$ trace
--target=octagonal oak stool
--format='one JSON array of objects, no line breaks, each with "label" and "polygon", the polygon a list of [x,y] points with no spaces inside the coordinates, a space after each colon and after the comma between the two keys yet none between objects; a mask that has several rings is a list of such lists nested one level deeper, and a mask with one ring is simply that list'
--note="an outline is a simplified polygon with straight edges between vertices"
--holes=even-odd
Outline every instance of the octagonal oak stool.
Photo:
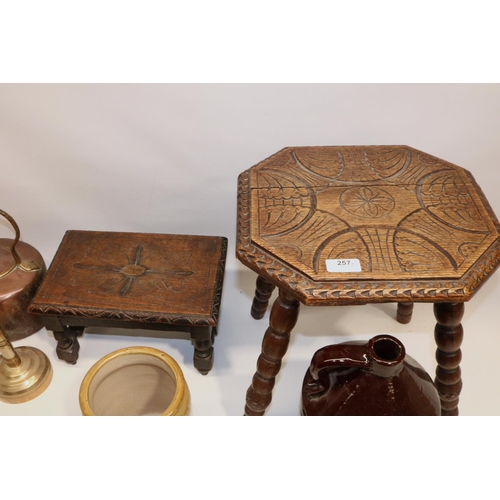
[{"label": "octagonal oak stool", "polygon": [[391,302],[398,303],[397,319],[401,324],[410,322],[414,302],[432,302],[437,323],[435,330],[437,368],[435,381],[440,395],[443,415],[458,415],[458,401],[462,385],[460,367],[464,302],[468,301],[498,266],[500,257],[500,225],[480,188],[467,170],[407,146],[355,146],[351,147],[287,147],[239,175],[236,258],[258,274],[252,316],[258,320],[264,316],[273,289],[277,286],[280,291],[271,311],[269,327],[265,333],[256,372],[247,393],[245,415],[263,415],[271,400],[275,379],[288,346],[291,332],[298,318],[299,302],[311,306],[328,306]]},{"label": "octagonal oak stool", "polygon": [[[70,230],[66,232],[47,274],[29,308],[30,313],[39,314],[45,327],[53,332],[58,343],[56,351],[59,358],[73,364],[77,362],[79,349],[78,337],[82,335],[86,327],[114,327],[160,331],[160,338],[163,331],[187,332],[194,346],[194,365],[201,374],[207,374],[213,366],[213,344],[216,333],[224,277],[227,239],[223,237]],[[147,336],[142,330],[138,335]]]}]

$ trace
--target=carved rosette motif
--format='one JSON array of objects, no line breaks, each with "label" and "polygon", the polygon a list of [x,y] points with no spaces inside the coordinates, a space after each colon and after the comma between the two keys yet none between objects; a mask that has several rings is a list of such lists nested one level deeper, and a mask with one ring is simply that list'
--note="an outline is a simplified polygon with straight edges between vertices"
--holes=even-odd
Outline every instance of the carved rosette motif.
[{"label": "carved rosette motif", "polygon": [[364,187],[347,188],[340,197],[340,204],[350,213],[356,216],[371,219],[376,219],[383,217],[392,212],[395,206],[395,200],[388,192],[376,186],[372,187],[362,186]]},{"label": "carved rosette motif", "polygon": [[[240,175],[238,194],[238,258],[249,267],[279,286],[283,282],[305,303],[326,300],[336,304],[375,301],[467,301],[496,268],[500,262],[498,243],[499,223],[470,173],[429,155],[407,147],[332,148],[287,148]],[[326,258],[354,257],[360,260],[365,273],[357,276],[327,277],[323,263]],[[395,207],[403,199],[406,205],[396,213]],[[251,217],[258,212],[257,219]]]}]

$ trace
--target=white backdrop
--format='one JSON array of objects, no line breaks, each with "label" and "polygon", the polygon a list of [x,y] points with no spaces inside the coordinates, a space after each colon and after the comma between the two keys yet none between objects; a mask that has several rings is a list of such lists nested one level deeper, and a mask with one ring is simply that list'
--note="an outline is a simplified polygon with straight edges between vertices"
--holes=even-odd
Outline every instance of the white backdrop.
[{"label": "white backdrop", "polygon": [[[241,415],[269,314],[259,322],[249,316],[255,276],[234,258],[237,174],[286,146],[406,144],[471,170],[496,212],[500,215],[500,85],[422,84],[275,84],[271,85],[217,84],[62,84],[0,85],[0,207],[10,213],[20,225],[23,240],[38,248],[49,265],[66,229],[80,229],[218,235],[229,237],[229,249],[214,369],[204,378],[192,366],[192,347],[187,341],[84,334],[78,365],[70,366],[56,359],[53,335],[44,330],[16,344],[38,346],[51,358],[55,377],[47,392],[32,402],[14,406],[0,404],[0,415],[79,415],[78,390],[82,378],[95,361],[113,350],[130,345],[150,345],[166,351],[180,363],[192,392],[193,415]],[[327,344],[348,340],[365,339],[382,332],[394,334],[405,344],[407,351],[434,375],[433,306],[417,305],[410,325],[397,324],[394,303],[360,308],[303,308],[277,383],[268,415],[297,415],[302,378],[315,350]],[[498,347],[500,273],[494,275],[465,308],[462,370],[464,383],[460,407],[461,415],[500,415]],[[1,237],[12,237],[7,221],[0,223]]]}]

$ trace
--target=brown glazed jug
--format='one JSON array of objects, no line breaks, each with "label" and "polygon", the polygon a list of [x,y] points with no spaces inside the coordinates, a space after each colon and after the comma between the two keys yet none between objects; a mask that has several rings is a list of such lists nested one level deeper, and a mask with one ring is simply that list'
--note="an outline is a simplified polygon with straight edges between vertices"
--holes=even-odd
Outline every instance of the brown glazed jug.
[{"label": "brown glazed jug", "polygon": [[305,416],[411,416],[440,416],[440,398],[431,378],[419,363],[405,353],[405,348],[399,340],[389,335],[379,335],[366,342],[350,342],[327,346],[319,350],[314,354],[310,367],[305,376],[302,389],[301,414]]}]

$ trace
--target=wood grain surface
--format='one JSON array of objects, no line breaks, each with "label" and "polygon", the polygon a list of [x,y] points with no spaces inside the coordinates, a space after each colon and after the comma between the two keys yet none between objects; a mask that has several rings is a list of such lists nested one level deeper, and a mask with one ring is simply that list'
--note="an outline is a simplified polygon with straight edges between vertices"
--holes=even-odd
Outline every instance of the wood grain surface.
[{"label": "wood grain surface", "polygon": [[204,236],[84,231],[67,231],[50,267],[48,274],[30,307],[30,312],[42,314],[163,323],[179,323],[207,325],[217,325],[227,244],[227,238]]},{"label": "wood grain surface", "polygon": [[[468,300],[500,263],[500,225],[478,185],[467,170],[407,146],[352,146],[348,147],[308,147],[286,148],[243,173],[239,176],[237,258],[274,285],[285,286],[302,302],[308,305],[325,305],[396,301],[463,302]],[[327,261],[344,261],[359,260],[360,270],[353,272],[331,271],[327,269]]]}]

